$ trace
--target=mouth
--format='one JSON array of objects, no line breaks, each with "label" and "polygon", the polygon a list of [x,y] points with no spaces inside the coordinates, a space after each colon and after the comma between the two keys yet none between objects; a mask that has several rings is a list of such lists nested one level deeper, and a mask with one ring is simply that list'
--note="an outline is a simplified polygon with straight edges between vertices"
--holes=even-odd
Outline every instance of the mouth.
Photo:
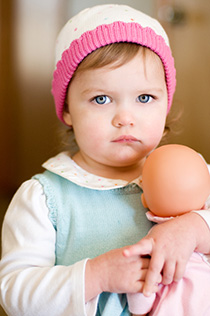
[{"label": "mouth", "polygon": [[141,142],[133,136],[129,135],[123,135],[113,140],[112,142],[117,143],[126,143]]}]

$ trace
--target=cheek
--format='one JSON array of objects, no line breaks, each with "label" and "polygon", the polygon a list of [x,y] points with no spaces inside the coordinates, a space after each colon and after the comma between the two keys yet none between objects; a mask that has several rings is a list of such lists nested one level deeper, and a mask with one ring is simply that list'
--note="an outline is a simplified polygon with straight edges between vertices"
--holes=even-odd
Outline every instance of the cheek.
[{"label": "cheek", "polygon": [[101,141],[104,137],[104,129],[101,125],[99,119],[95,120],[96,121],[91,121],[87,119],[88,120],[84,120],[75,126],[74,129],[75,137],[80,148],[81,147],[88,147],[92,149],[93,148],[97,146],[100,146]]},{"label": "cheek", "polygon": [[163,120],[158,119],[160,120],[154,120],[149,123],[146,128],[147,132],[147,136],[151,143],[152,143],[156,146],[158,145],[163,135],[163,134],[165,127],[165,122],[164,118]]}]

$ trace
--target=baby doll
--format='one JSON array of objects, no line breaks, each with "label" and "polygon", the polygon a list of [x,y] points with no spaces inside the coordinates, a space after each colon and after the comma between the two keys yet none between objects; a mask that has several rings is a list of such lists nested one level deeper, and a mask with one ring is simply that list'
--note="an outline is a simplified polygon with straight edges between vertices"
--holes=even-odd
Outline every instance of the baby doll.
[{"label": "baby doll", "polygon": [[[160,223],[187,212],[199,210],[205,208],[205,203],[210,193],[210,177],[207,165],[201,156],[196,152],[188,147],[181,145],[165,145],[153,151],[147,159],[143,168],[142,177],[142,185],[143,189],[142,200],[143,205],[151,210],[146,214],[148,219],[156,223]],[[168,286],[159,285],[159,291],[148,298],[140,294],[132,295],[128,295],[129,306],[131,311],[136,315],[142,315],[150,311],[149,315],[177,315],[181,316],[204,315],[210,314],[210,304],[209,300],[206,296],[210,289],[210,267],[207,258],[195,252],[189,262],[183,279],[179,283],[174,282]],[[202,286],[202,296],[199,298],[199,291]]]}]

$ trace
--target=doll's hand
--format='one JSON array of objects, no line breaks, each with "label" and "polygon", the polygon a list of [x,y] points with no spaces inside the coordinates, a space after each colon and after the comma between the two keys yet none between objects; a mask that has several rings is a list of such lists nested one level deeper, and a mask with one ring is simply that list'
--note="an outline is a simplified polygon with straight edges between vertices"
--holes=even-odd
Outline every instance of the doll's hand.
[{"label": "doll's hand", "polygon": [[210,237],[209,229],[203,219],[197,213],[189,213],[178,217],[177,217],[167,222],[160,224],[154,226],[145,238],[144,238],[137,244],[127,248],[123,254],[127,256],[149,254],[151,258],[147,275],[146,274],[145,284],[143,290],[144,295],[149,296],[152,292],[152,288],[158,281],[158,276],[162,271],[163,278],[162,283],[166,285],[171,283],[173,281],[178,281],[183,277],[186,265],[190,257],[194,250],[200,251],[204,253],[209,253]]},{"label": "doll's hand", "polygon": [[[127,293],[133,293],[142,292],[144,284],[145,278],[149,264],[150,258],[142,258],[138,255],[134,255],[126,258],[123,254],[125,248],[121,248],[110,251],[93,259],[87,261],[85,277],[86,287],[86,302],[90,300],[102,292]],[[157,291],[157,285],[151,288],[153,292]]]}]

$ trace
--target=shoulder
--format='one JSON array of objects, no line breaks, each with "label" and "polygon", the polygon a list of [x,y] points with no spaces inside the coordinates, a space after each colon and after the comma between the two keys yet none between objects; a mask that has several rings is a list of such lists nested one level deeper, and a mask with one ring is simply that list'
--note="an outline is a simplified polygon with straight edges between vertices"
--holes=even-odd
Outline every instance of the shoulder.
[{"label": "shoulder", "polygon": [[43,191],[43,187],[41,185],[38,181],[34,179],[29,180],[24,182],[19,188],[13,197],[9,205],[5,218],[7,220],[9,219],[15,223],[21,219],[22,217],[26,220],[32,217],[35,218],[45,215],[48,216],[49,212],[46,203],[46,199]]},{"label": "shoulder", "polygon": [[22,202],[31,200],[31,204],[32,203],[38,200],[43,197],[43,188],[39,181],[33,178],[22,183],[22,184],[17,191],[14,196],[12,200],[12,202],[17,201],[22,201]]},{"label": "shoulder", "polygon": [[[31,179],[23,183],[14,195],[5,215],[2,231],[2,235],[4,243],[3,251],[7,253],[7,247],[11,247],[11,244],[25,244],[29,240],[35,240],[39,235],[40,240],[44,235],[44,234],[48,234],[53,241],[54,239],[54,229],[49,219],[49,210],[46,203],[46,199],[43,193],[43,189],[39,182],[35,179]],[[42,238],[43,243],[44,238]]]}]

